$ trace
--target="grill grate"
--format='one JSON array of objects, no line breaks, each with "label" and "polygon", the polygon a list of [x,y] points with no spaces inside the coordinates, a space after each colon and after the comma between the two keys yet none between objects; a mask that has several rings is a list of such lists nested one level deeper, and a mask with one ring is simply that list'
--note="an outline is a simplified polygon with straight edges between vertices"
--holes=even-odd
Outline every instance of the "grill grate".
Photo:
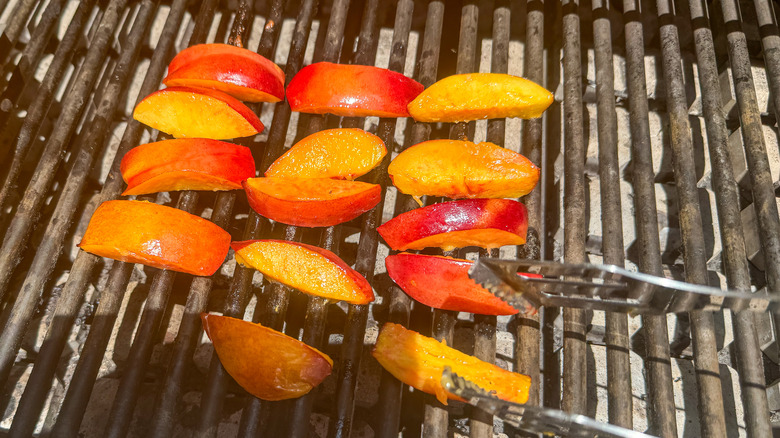
[{"label": "grill grate", "polygon": [[[521,434],[480,411],[455,403],[445,408],[432,397],[412,391],[384,371],[368,355],[380,324],[398,322],[484,359],[532,376],[531,401],[662,436],[769,436],[775,415],[764,388],[778,375],[776,343],[780,330],[767,316],[697,312],[682,317],[640,317],[548,307],[532,318],[473,316],[434,310],[412,302],[384,273],[382,258],[389,252],[374,229],[389,217],[418,207],[410,197],[397,194],[385,174],[392,154],[429,138],[464,138],[495,142],[520,151],[543,169],[539,187],[523,199],[529,210],[528,244],[500,250],[502,256],[616,264],[658,275],[677,275],[694,284],[724,283],[735,289],[780,289],[780,223],[776,197],[780,168],[775,115],[780,103],[780,40],[773,1],[755,1],[537,0],[258,1],[116,0],[1,1],[0,143],[0,235],[0,382],[4,385],[2,425],[10,436],[173,436],[399,436],[488,436]],[[312,243],[336,252],[371,282],[380,300],[370,307],[328,303],[267,282],[231,261],[213,278],[196,278],[102,259],[70,248],[98,204],[118,197],[123,188],[118,161],[132,146],[164,138],[130,119],[132,104],[157,89],[174,51],[206,41],[241,45],[282,63],[288,82],[306,63],[324,61],[384,66],[414,77],[426,87],[449,74],[482,71],[520,74],[556,92],[557,100],[541,120],[495,120],[439,126],[403,120],[293,114],[286,103],[253,106],[269,130],[246,142],[263,170],[298,138],[331,127],[370,127],[392,152],[365,180],[382,185],[386,196],[380,205],[351,223],[320,230],[274,225],[250,210],[242,194],[189,192],[144,198],[204,216],[231,232],[235,240],[276,237]],[[319,388],[297,400],[270,403],[249,396],[232,382],[204,339],[198,315],[205,310],[252,320],[291,335],[335,357],[334,374]],[[753,41],[743,30],[754,13],[759,27]],[[488,253],[460,250],[445,255],[471,258]],[[758,240],[745,236],[755,222]]]}]

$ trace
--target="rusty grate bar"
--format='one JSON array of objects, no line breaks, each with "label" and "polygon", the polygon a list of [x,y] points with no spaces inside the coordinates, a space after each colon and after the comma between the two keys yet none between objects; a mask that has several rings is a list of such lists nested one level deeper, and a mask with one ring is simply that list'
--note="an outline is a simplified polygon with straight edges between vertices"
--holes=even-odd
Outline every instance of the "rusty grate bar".
[{"label": "rusty grate bar", "polygon": [[[701,214],[697,190],[697,178],[682,68],[678,30],[674,21],[675,15],[671,3],[667,0],[658,0],[657,4],[659,20],[664,79],[666,84],[666,103],[669,116],[669,128],[679,209],[679,219],[682,235],[686,281],[697,284],[708,284],[704,237]],[[690,319],[698,392],[701,433],[705,436],[723,436],[726,432],[725,420],[714,324],[712,312],[690,312]],[[686,297],[689,301],[695,297]]]},{"label": "rusty grate bar", "polygon": [[[11,431],[19,430],[19,436],[27,436],[32,432],[43,405],[60,356],[83,299],[88,280],[100,258],[80,251],[73,265],[67,282],[58,301],[54,317],[23,395]],[[140,100],[158,87],[173,46],[173,41],[182,21],[187,0],[178,0],[173,4],[148,70],[138,98]],[[103,201],[116,198],[122,191],[123,182],[119,170],[120,158],[131,148],[138,144],[143,128],[139,122],[131,121],[127,127],[120,144],[109,176],[100,195],[99,202],[94,204],[93,208]],[[119,288],[126,284],[133,266],[116,267],[112,272],[112,279],[109,283]],[[103,325],[102,332],[109,331],[113,323],[109,324],[103,318],[96,322]],[[116,297],[113,293],[107,297]],[[117,307],[120,302],[114,301]]]},{"label": "rusty grate bar", "polygon": [[65,242],[65,236],[68,231],[79,202],[84,185],[95,158],[102,150],[113,114],[126,87],[142,41],[156,8],[155,2],[147,1],[142,4],[130,35],[127,47],[112,74],[112,79],[98,104],[97,115],[92,121],[85,139],[75,152],[75,160],[70,164],[71,170],[40,245],[11,311],[11,317],[3,331],[4,335],[0,341],[0,357],[15,357],[26,328],[34,313],[41,294]]},{"label": "rusty grate bar", "polygon": [[[586,261],[585,244],[587,235],[585,171],[584,167],[586,148],[583,127],[581,55],[579,0],[566,0],[562,2],[563,26],[563,66],[564,102],[563,106],[564,138],[563,148],[564,158],[564,258],[566,262],[581,263]],[[562,409],[568,412],[584,414],[587,405],[585,382],[580,376],[587,372],[585,334],[587,322],[584,311],[573,309],[564,309],[563,386]]]},{"label": "rusty grate bar", "polygon": [[[623,266],[625,261],[624,250],[621,197],[617,142],[617,120],[615,98],[612,32],[609,15],[611,7],[608,1],[594,0],[592,4],[593,14],[593,38],[596,72],[596,80],[599,166],[599,185],[601,205],[603,258],[605,263]],[[631,372],[629,358],[628,319],[625,314],[607,312],[605,341],[607,345],[607,382],[609,398],[608,405],[610,423],[632,429],[633,419]]]},{"label": "rusty grate bar", "polygon": [[[99,306],[95,314],[95,319],[81,355],[53,430],[54,435],[71,435],[77,433],[84,412],[88,403],[102,358],[105,353],[111,330],[117,317],[122,298],[127,287],[130,273],[134,267],[131,263],[115,262],[112,268],[111,277],[101,297]],[[155,284],[150,291],[146,307],[152,307],[160,300],[159,296],[166,293],[165,289],[169,289],[173,274],[163,270],[152,280]],[[196,25],[190,40],[190,44],[197,44],[206,34],[204,28],[210,24],[211,12],[215,6],[213,2],[207,2],[202,5]],[[150,337],[154,315],[142,319],[131,355],[143,356],[143,346],[139,343],[152,341],[142,341],[138,338],[142,336]],[[198,196],[188,196],[185,191],[179,198],[179,208],[193,208]],[[158,88],[164,66],[159,70],[153,90]],[[161,62],[167,63],[171,53],[166,49],[168,57]],[[175,32],[168,35],[171,39],[175,38]]]},{"label": "rusty grate bar", "polygon": [[[641,271],[657,275],[662,275],[660,243],[654,183],[655,178],[651,150],[646,77],[644,60],[645,52],[643,19],[639,0],[623,0],[625,21],[627,85],[629,96],[629,110],[631,137],[632,183],[635,196],[634,207],[637,219],[637,243],[640,249],[638,264]],[[676,436],[677,432],[673,390],[667,320],[661,316],[647,316],[642,318],[643,332],[645,339],[644,365],[647,371],[649,424],[650,433],[666,436]]]},{"label": "rusty grate bar", "polygon": [[[689,2],[692,23],[699,22],[704,24],[694,28],[698,70],[712,171],[712,184],[716,197],[719,222],[724,243],[723,255],[725,271],[730,288],[750,292],[750,282],[740,209],[739,195],[728,147],[728,133],[722,107],[713,38],[705,5],[700,1]],[[732,316],[742,397],[745,407],[745,422],[748,433],[752,436],[768,436],[770,432],[769,411],[764,383],[764,373],[761,353],[758,343],[753,316],[743,313]]]},{"label": "rusty grate bar", "polygon": [[[537,188],[522,199],[528,210],[528,228],[526,244],[522,247],[518,247],[518,257],[525,258],[540,259],[544,258],[545,250],[542,240],[545,235],[544,202],[548,176],[548,171],[544,163],[546,156],[542,143],[544,126],[543,119],[523,120],[521,153],[543,170]],[[541,342],[539,326],[540,322],[540,315],[529,317],[515,316],[516,332],[515,341],[516,371],[531,376],[528,404],[540,404],[541,373],[540,368]],[[526,25],[523,76],[530,80],[543,86],[545,85],[544,50],[545,22],[545,4],[543,0],[536,0],[526,3]],[[488,137],[492,125],[488,124]],[[500,67],[493,65],[497,72]],[[540,314],[545,314],[544,308]]]}]

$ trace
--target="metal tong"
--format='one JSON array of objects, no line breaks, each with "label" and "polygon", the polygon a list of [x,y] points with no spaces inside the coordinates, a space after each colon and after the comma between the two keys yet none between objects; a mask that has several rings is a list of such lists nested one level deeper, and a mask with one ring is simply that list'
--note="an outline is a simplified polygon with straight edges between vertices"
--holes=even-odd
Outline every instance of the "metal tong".
[{"label": "metal tong", "polygon": [[[755,293],[724,290],[708,286],[696,285],[666,278],[626,270],[613,265],[576,264],[529,260],[509,260],[481,257],[469,271],[469,276],[476,282],[526,315],[534,315],[539,306],[569,307],[635,314],[657,314],[689,312],[695,310],[713,311],[723,309],[779,312],[780,308],[780,296],[768,293],[765,288]],[[541,278],[524,277],[521,273],[542,274]]]},{"label": "metal tong", "polygon": [[652,438],[649,435],[606,423],[599,422],[587,416],[576,414],[571,414],[554,409],[505,401],[492,396],[484,389],[452,372],[449,367],[445,367],[441,379],[442,386],[450,393],[465,400],[470,404],[500,418],[506,423],[517,429],[535,433],[565,437],[591,438],[596,437],[619,438]]}]

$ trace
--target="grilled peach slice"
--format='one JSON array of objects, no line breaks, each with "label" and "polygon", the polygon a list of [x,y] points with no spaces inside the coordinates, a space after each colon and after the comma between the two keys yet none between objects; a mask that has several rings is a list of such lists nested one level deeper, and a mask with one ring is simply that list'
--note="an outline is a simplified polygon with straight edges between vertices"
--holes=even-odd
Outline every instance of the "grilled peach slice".
[{"label": "grilled peach slice", "polygon": [[352,129],[346,128],[320,131],[304,138],[273,163],[265,173],[267,177],[331,178],[352,180],[367,173],[378,165],[387,152],[384,142],[377,136],[361,129]]},{"label": "grilled peach slice", "polygon": [[380,331],[372,354],[386,370],[401,381],[421,391],[435,395],[440,402],[446,405],[448,398],[456,399],[443,388],[440,381],[445,366],[449,366],[453,372],[488,391],[495,391],[494,395],[498,398],[517,403],[525,403],[528,398],[531,378],[525,375],[510,372],[449,347],[444,343],[407,329],[398,324],[386,323]]},{"label": "grilled peach slice", "polygon": [[286,224],[305,227],[323,227],[335,225],[354,219],[378,204],[381,199],[381,189],[379,185],[355,181],[345,181],[321,178],[284,178],[268,177],[266,178],[251,178],[243,182],[250,206],[259,214],[272,220]]},{"label": "grilled peach slice", "polygon": [[226,371],[249,393],[263,400],[275,401],[300,397],[318,385],[331,373],[333,362],[328,356],[318,350],[282,333],[255,323],[225,316],[202,313],[201,318],[206,333],[212,341],[214,349]]},{"label": "grilled peach slice", "polygon": [[170,87],[153,93],[142,100],[136,107],[133,114],[134,119],[149,126],[178,138],[187,137],[197,137],[213,139],[227,139],[252,136],[262,131],[264,127],[257,115],[242,103],[234,98],[220,91],[200,88],[180,87]]},{"label": "grilled peach slice", "polygon": [[469,246],[478,246],[486,248],[496,248],[506,245],[518,245],[525,244],[528,224],[527,208],[518,201],[503,199],[472,199],[435,204],[403,213],[380,226],[376,229],[393,250],[421,249],[431,247],[437,247],[447,250]]},{"label": "grilled peach slice", "polygon": [[255,164],[249,148],[242,146],[210,139],[174,139],[141,145],[129,151],[122,159],[120,167],[124,181],[129,185],[123,195],[137,195],[176,190],[208,190],[213,191],[242,189],[241,181],[255,176]]},{"label": "grilled peach slice", "polygon": [[388,276],[413,299],[433,308],[487,315],[509,315],[519,313],[516,309],[471,280],[467,273],[474,262],[447,257],[405,253],[388,256],[385,260]]},{"label": "grilled peach slice", "polygon": [[408,109],[414,119],[421,122],[457,122],[493,118],[517,117],[527,119],[540,117],[553,101],[552,93],[533,82],[523,78],[506,74],[486,73],[473,73],[449,76],[435,83],[420,94],[409,104]]},{"label": "grilled peach slice", "polygon": [[421,84],[397,72],[372,66],[335,64],[324,62],[320,62],[308,66],[300,70],[290,82],[287,88],[287,98],[293,111],[319,114],[330,113],[340,116],[350,116],[409,117],[407,106],[424,88]]},{"label": "grilled peach slice", "polygon": [[178,53],[170,63],[167,76],[162,82],[167,86],[179,86],[212,88],[226,93],[240,100],[250,102],[278,102],[284,98],[284,73],[275,63],[250,50],[226,44],[202,44],[190,47]]},{"label": "grilled peach slice", "polygon": [[229,233],[210,221],[177,209],[143,201],[114,200],[102,203],[96,210],[91,219],[79,246],[83,250],[96,255],[126,262],[138,263],[157,268],[166,269],[202,276],[210,276],[221,266],[228,252],[231,239]]},{"label": "grilled peach slice", "polygon": [[269,279],[274,280],[308,294],[355,304],[366,304],[374,300],[373,291],[367,280],[350,267],[332,252],[321,248],[296,242],[277,240],[234,241],[231,245],[235,252],[237,263],[251,267],[261,272]]},{"label": "grilled peach slice", "polygon": [[394,184],[401,192],[412,196],[420,202],[419,197],[425,195],[455,198],[513,198],[523,196],[531,191],[538,182],[540,171],[530,160],[519,154],[489,142],[475,143],[457,140],[431,140],[410,147],[398,155],[389,165],[388,172]]}]

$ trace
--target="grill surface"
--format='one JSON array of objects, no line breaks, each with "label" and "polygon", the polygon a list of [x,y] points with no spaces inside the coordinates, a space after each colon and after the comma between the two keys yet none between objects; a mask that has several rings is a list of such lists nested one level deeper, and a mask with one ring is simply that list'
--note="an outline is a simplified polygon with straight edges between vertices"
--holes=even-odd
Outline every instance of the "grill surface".
[{"label": "grill surface", "polygon": [[[134,104],[157,88],[175,51],[202,42],[225,42],[250,48],[280,64],[289,80],[306,64],[321,61],[376,65],[410,75],[427,87],[449,74],[486,71],[523,75],[555,92],[556,101],[542,119],[433,125],[404,120],[292,114],[286,102],[253,106],[268,129],[248,141],[261,171],[302,136],[330,127],[364,127],[382,138],[393,156],[408,146],[436,137],[492,141],[522,153],[543,169],[539,186],[523,200],[529,211],[528,244],[489,255],[615,264],[646,272],[747,291],[780,291],[780,223],[777,199],[780,169],[776,115],[780,97],[780,33],[771,0],[656,0],[471,1],[357,0],[244,1],[1,0],[0,76],[0,236],[0,335],[1,430],[11,436],[399,436],[513,436],[520,433],[459,402],[446,407],[392,378],[369,354],[379,328],[386,320],[399,323],[481,358],[532,376],[531,401],[661,436],[769,436],[780,403],[765,390],[779,377],[776,327],[768,315],[697,312],[664,318],[545,308],[534,318],[477,316],[434,310],[412,302],[383,272],[387,249],[374,228],[391,217],[418,206],[409,196],[397,194],[385,175],[390,156],[363,180],[381,184],[386,196],[376,208],[348,224],[318,230],[274,225],[252,212],[242,193],[179,192],[144,198],[209,218],[240,240],[271,237],[303,241],[335,251],[373,284],[378,300],[369,307],[329,303],[262,280],[260,275],[236,265],[232,255],[217,275],[205,279],[105,260],[74,249],[93,211],[102,201],[117,198],[123,189],[118,160],[133,146],[165,137],[131,120]],[[198,315],[205,310],[263,323],[323,350],[335,360],[334,373],[320,387],[298,400],[270,403],[249,396],[225,373],[202,330]],[[488,253],[463,249],[445,255],[471,258]]]}]

